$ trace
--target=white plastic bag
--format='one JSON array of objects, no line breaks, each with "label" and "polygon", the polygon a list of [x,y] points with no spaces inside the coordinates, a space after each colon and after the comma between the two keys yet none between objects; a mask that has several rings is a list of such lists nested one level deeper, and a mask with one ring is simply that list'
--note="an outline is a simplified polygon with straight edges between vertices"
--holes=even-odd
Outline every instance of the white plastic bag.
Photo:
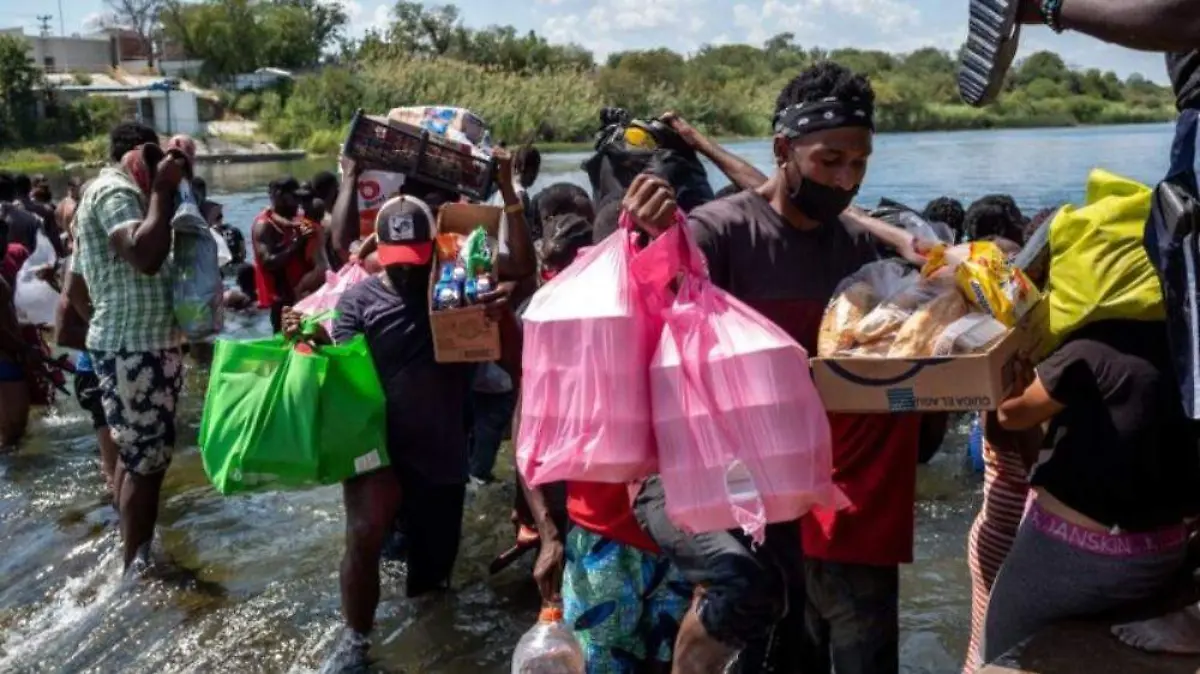
[{"label": "white plastic bag", "polygon": [[232,262],[233,257],[225,238],[215,230],[209,229],[210,232],[217,246],[218,263],[222,267],[224,267]]},{"label": "white plastic bag", "polygon": [[59,294],[46,282],[36,278],[35,273],[39,268],[56,263],[56,255],[49,239],[39,231],[37,235],[37,244],[35,250],[19,270],[14,290],[14,304],[16,309],[18,323],[32,325],[54,325],[56,308],[59,300]]}]

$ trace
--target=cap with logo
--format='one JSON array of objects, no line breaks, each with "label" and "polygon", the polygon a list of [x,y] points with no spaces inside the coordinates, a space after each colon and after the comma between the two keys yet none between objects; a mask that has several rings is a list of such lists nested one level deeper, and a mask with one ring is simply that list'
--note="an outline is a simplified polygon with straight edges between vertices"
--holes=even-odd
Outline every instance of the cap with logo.
[{"label": "cap with logo", "polygon": [[380,207],[376,220],[376,232],[378,240],[377,257],[382,266],[400,265],[426,265],[432,256],[435,233],[434,228],[435,221],[431,210],[425,202],[407,194],[391,198]]}]

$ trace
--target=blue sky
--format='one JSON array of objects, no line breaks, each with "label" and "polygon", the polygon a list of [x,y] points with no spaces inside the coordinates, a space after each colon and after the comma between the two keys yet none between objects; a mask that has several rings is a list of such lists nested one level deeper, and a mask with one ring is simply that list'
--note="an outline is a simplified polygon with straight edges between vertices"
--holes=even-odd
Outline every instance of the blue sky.
[{"label": "blue sky", "polygon": [[[665,46],[686,53],[706,43],[759,43],[777,32],[790,31],[803,46],[879,48],[891,51],[907,51],[931,44],[952,51],[964,40],[967,3],[963,0],[457,0],[468,25],[511,24],[522,30],[533,29],[555,41],[575,41],[602,55],[620,49]],[[1136,71],[1155,81],[1166,82],[1162,56],[1112,47],[1079,35],[1055,36],[1043,27],[1029,28],[1022,41],[1022,55],[1045,47],[1057,50],[1073,66],[1111,69],[1124,77]],[[37,14],[53,14],[52,28],[58,32],[59,14],[55,1],[32,3],[27,0],[0,0],[0,27],[23,26],[30,34],[37,31]],[[391,2],[376,0],[327,0],[345,4],[352,19],[352,32],[360,33],[373,25],[385,25]],[[68,33],[83,31],[104,9],[103,0],[60,0]]]}]

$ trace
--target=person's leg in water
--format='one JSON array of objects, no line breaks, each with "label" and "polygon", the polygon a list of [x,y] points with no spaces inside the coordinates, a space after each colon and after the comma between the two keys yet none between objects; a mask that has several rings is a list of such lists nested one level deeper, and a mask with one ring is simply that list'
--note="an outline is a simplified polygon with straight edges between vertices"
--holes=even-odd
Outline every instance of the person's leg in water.
[{"label": "person's leg in water", "polygon": [[897,674],[899,670],[899,574],[897,565],[879,566],[839,563],[809,558],[805,560],[807,597],[806,624],[810,638],[820,650],[819,657],[829,663],[823,670],[828,671],[830,666],[839,674]]},{"label": "person's leg in water", "polygon": [[158,515],[162,482],[170,464],[175,443],[175,414],[182,383],[182,354],[177,350],[152,352],[111,352],[95,354],[94,365],[99,382],[105,415],[120,458],[114,477],[117,487],[116,498],[120,515],[124,566],[128,569],[139,557],[147,563]]},{"label": "person's leg in water", "polygon": [[493,482],[495,478],[493,474],[494,464],[515,409],[517,396],[515,392],[499,393],[485,393],[476,391],[472,393],[472,414],[470,464],[470,474],[472,478],[487,483]]},{"label": "person's leg in water", "polygon": [[369,638],[380,597],[380,555],[386,538],[402,501],[401,482],[395,470],[386,469],[353,478],[343,483],[343,497],[346,517],[345,548],[340,570],[341,607],[345,625],[343,635],[321,669],[321,674],[337,674],[344,671],[355,671],[366,666]]},{"label": "person's leg in water", "polygon": [[413,598],[432,592],[448,589],[460,546],[466,489],[464,484],[432,484],[410,469],[401,469],[401,486],[407,508],[401,507],[405,512],[403,532],[407,539],[407,565],[406,596]]},{"label": "person's leg in water", "polygon": [[1200,604],[1192,604],[1178,611],[1160,617],[1114,626],[1111,631],[1122,642],[1129,646],[1152,653],[1164,653],[1182,655],[1200,655]]},{"label": "person's leg in water", "polygon": [[[647,479],[635,501],[634,508],[639,524],[686,579],[698,588],[692,605],[681,623],[674,651],[674,674],[706,674],[723,671],[745,645],[766,635],[787,612],[791,586],[803,588],[803,573],[799,524],[795,522],[768,525],[765,543],[752,552],[745,538],[729,531],[695,535],[683,532],[666,516],[665,495],[660,478]],[[787,638],[807,641],[807,635],[798,633]],[[802,647],[803,658],[811,657],[811,649]]]},{"label": "person's leg in water", "polygon": [[116,474],[119,455],[117,446],[113,438],[104,413],[98,376],[92,371],[78,370],[73,378],[76,398],[81,408],[90,415],[99,447],[101,470],[108,491],[113,498],[114,507],[117,503]]},{"label": "person's leg in water", "polygon": [[7,360],[0,360],[0,454],[15,451],[18,443],[26,432],[30,408],[30,398],[24,370],[18,363]]}]

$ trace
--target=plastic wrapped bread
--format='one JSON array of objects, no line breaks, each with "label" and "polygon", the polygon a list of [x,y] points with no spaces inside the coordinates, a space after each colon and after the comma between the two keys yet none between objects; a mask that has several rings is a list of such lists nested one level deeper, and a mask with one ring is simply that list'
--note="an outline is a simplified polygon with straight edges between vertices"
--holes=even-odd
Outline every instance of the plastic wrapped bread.
[{"label": "plastic wrapped bread", "polygon": [[934,343],[932,356],[947,356],[983,353],[1002,340],[1009,330],[1005,325],[990,315],[980,312],[972,312],[951,324],[943,330]]},{"label": "plastic wrapped bread", "polygon": [[870,284],[864,281],[857,281],[835,296],[823,316],[818,339],[818,355],[822,357],[831,356],[851,348],[855,345],[854,329],[877,302],[878,298]]},{"label": "plastic wrapped bread", "polygon": [[888,358],[918,358],[932,356],[936,339],[951,325],[968,314],[968,303],[956,287],[942,290],[935,298],[919,306],[907,319],[899,329],[888,352]]},{"label": "plastic wrapped bread", "polygon": [[855,341],[859,345],[871,344],[895,337],[902,327],[919,308],[933,300],[946,290],[945,284],[923,280],[916,283],[914,278],[914,282],[888,297],[859,322],[854,331]]}]

